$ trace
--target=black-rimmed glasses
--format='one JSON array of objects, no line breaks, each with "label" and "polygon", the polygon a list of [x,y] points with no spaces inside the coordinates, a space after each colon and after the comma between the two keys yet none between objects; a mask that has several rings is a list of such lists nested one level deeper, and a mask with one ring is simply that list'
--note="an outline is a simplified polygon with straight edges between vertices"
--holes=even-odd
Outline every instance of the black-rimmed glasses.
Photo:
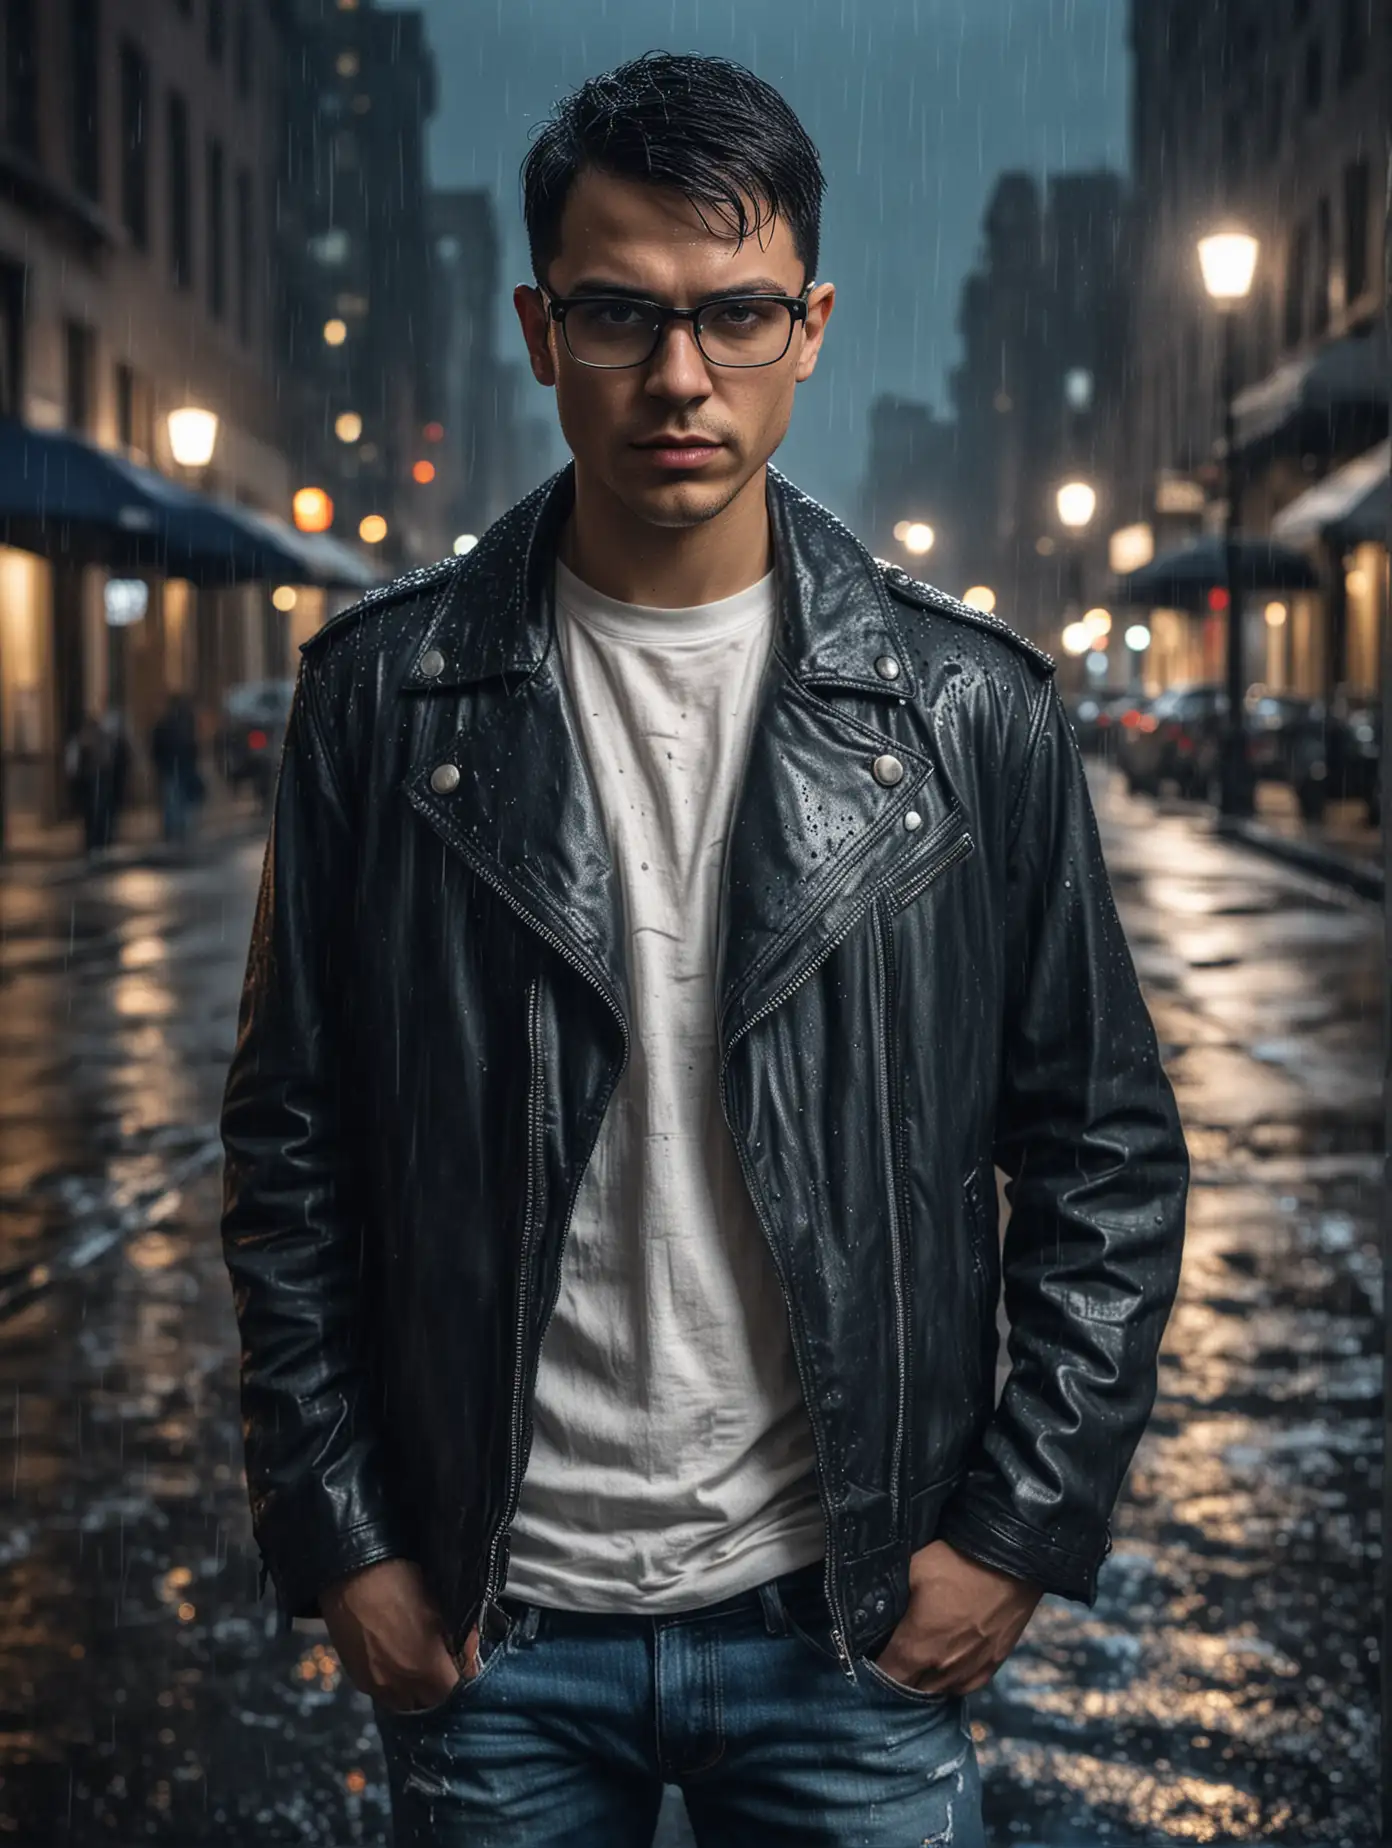
[{"label": "black-rimmed glasses", "polygon": [[549,316],[560,328],[568,351],[579,364],[606,370],[641,366],[653,358],[670,321],[689,321],[700,353],[714,366],[741,368],[767,366],[780,360],[789,348],[794,328],[807,317],[806,288],[800,297],[765,294],[721,297],[685,310],[634,297],[582,296],[561,299],[543,287]]}]

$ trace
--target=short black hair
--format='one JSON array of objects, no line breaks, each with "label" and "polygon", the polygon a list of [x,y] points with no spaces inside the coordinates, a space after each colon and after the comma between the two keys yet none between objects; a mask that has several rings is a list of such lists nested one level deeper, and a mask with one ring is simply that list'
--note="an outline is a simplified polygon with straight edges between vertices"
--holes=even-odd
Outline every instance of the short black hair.
[{"label": "short black hair", "polygon": [[[821,203],[825,182],[817,149],[788,103],[774,88],[737,63],[718,57],[652,51],[582,85],[560,103],[538,132],[521,166],[524,212],[534,273],[539,282],[559,250],[562,213],[575,178],[587,168],[680,191],[701,214],[713,213],[740,243],[780,217],[788,224],[808,283],[815,277],[819,254]],[[752,223],[745,202],[755,208]]]}]

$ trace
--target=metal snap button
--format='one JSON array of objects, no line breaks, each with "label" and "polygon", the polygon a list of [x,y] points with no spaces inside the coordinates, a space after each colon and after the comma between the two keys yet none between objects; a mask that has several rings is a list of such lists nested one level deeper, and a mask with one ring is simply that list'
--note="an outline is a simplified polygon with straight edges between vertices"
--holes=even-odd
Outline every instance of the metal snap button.
[{"label": "metal snap button", "polygon": [[908,810],[903,817],[903,827],[910,832],[918,831],[922,824],[922,816],[917,810]]},{"label": "metal snap button", "polygon": [[442,763],[433,770],[430,777],[430,784],[433,791],[440,795],[448,795],[457,788],[461,780],[461,774],[457,766],[451,763]]},{"label": "metal snap button", "polygon": [[443,654],[437,649],[431,648],[422,656],[419,666],[419,670],[422,675],[429,678],[436,678],[444,671],[445,663]]},{"label": "metal snap button", "polygon": [[891,754],[883,754],[875,759],[871,769],[875,778],[882,786],[892,787],[902,780],[904,773],[904,766],[898,758]]},{"label": "metal snap button", "polygon": [[889,655],[882,655],[876,659],[874,664],[876,673],[885,680],[892,681],[898,678],[901,670],[897,659]]}]

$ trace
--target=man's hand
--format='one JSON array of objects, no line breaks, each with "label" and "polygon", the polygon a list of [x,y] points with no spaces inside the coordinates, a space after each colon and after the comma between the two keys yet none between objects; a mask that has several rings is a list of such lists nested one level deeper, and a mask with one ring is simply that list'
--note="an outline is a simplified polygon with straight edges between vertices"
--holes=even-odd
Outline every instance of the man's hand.
[{"label": "man's hand", "polygon": [[958,1697],[982,1689],[1015,1648],[1043,1594],[1041,1587],[974,1562],[943,1541],[935,1541],[911,1556],[909,1606],[875,1665],[894,1680],[927,1693]]},{"label": "man's hand", "polygon": [[418,1565],[403,1559],[391,1559],[368,1567],[330,1586],[319,1598],[320,1608],[344,1670],[356,1687],[390,1710],[407,1711],[432,1706],[444,1701],[463,1676],[471,1678],[477,1667],[478,1627],[469,1632],[462,1668],[447,1648],[441,1614],[428,1593]]}]

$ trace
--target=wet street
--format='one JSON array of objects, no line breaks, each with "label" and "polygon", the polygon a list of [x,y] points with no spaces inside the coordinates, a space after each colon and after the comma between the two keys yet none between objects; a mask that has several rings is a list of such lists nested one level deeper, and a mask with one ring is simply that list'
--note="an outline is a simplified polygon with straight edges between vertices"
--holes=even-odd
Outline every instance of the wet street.
[{"label": "wet street", "polygon": [[[1261,1842],[1364,1845],[1376,1836],[1378,1466],[1380,1418],[1378,919],[1371,908],[1209,834],[1196,814],[1127,800],[1108,786],[1099,797],[1117,893],[1187,1123],[1195,1170],[1184,1284],[1167,1339],[1157,1411],[1133,1470],[1095,1610],[1047,1599],[1015,1657],[974,1707],[993,1840],[1002,1843]],[[0,1835],[25,1844],[383,1843],[387,1800],[371,1715],[317,1634],[278,1637],[257,1582],[240,1470],[235,1332],[218,1239],[218,1112],[261,850],[249,837],[166,866],[158,857],[92,874],[19,866],[0,878],[0,1413],[8,1503],[0,1533]]]}]

